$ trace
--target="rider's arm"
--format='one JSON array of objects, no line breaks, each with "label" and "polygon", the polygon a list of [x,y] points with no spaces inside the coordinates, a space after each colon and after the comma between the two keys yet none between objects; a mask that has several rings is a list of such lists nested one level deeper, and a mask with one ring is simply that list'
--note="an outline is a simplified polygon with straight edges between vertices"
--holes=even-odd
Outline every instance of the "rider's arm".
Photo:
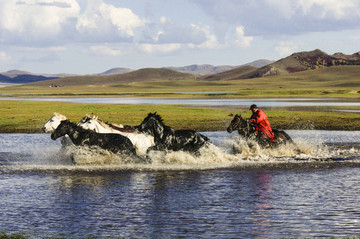
[{"label": "rider's arm", "polygon": [[250,120],[249,122],[252,122],[258,124],[262,121],[266,120],[267,118],[267,116],[263,111],[259,110],[257,115],[256,115],[254,119],[252,119],[252,121]]}]

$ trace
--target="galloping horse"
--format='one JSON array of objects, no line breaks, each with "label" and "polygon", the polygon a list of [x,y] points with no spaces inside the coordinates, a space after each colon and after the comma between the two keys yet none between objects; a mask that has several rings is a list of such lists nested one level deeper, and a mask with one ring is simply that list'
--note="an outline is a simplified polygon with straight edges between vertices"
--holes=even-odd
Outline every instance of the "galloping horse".
[{"label": "galloping horse", "polygon": [[155,146],[149,148],[148,151],[153,150],[169,150],[178,151],[182,150],[194,153],[198,153],[198,150],[202,147],[210,143],[209,138],[195,131],[191,130],[176,130],[164,124],[162,119],[160,115],[156,113],[149,113],[148,115],[139,126],[133,127],[142,132],[149,134],[153,136],[155,140]]},{"label": "galloping horse", "polygon": [[128,138],[119,134],[103,134],[97,133],[93,131],[84,129],[68,120],[63,120],[59,125],[51,134],[51,139],[55,140],[61,136],[68,135],[74,144],[78,146],[97,146],[101,148],[112,152],[116,154],[120,153],[124,153],[132,156],[136,156],[136,152],[135,148],[131,142]]},{"label": "galloping horse", "polygon": [[98,133],[113,133],[122,135],[129,138],[136,149],[138,155],[144,155],[147,153],[147,149],[155,145],[153,136],[145,134],[135,130],[129,130],[121,128],[112,124],[108,124],[94,116],[90,117],[89,115],[85,115],[77,125],[83,127],[81,128],[92,130]]},{"label": "galloping horse", "polygon": [[[67,117],[59,113],[54,112],[53,116],[48,120],[42,128],[42,130],[46,133],[51,133],[60,125],[61,121],[67,120]],[[68,136],[65,135],[65,136],[61,138],[61,142],[62,148],[63,149],[68,146],[73,145],[72,141],[71,140]]]},{"label": "galloping horse", "polygon": [[67,118],[67,117],[61,114],[55,112],[52,117],[48,120],[42,128],[42,130],[46,133],[50,133],[52,132],[60,125],[61,121],[68,119]]},{"label": "galloping horse", "polygon": [[293,143],[293,141],[289,135],[285,132],[274,129],[273,130],[275,141],[274,143],[266,142],[257,138],[255,133],[256,133],[255,127],[251,125],[248,121],[244,119],[239,115],[236,114],[227,129],[227,133],[232,133],[234,130],[238,130],[239,135],[240,135],[246,138],[249,138],[257,140],[260,145],[265,147],[270,146],[276,146],[282,144],[284,144],[288,142]]}]

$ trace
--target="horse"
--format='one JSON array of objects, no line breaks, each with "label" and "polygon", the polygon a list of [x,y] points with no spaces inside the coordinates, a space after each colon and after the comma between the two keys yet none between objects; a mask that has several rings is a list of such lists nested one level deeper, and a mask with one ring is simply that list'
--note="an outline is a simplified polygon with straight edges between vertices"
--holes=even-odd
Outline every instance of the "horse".
[{"label": "horse", "polygon": [[76,124],[67,119],[62,121],[57,128],[53,131],[51,135],[51,139],[55,140],[61,136],[68,135],[74,144],[78,146],[97,146],[103,149],[111,152],[115,154],[127,154],[131,156],[136,156],[136,152],[135,148],[131,142],[128,138],[122,135],[118,134],[105,134],[97,133],[93,131],[84,129]]},{"label": "horse", "polygon": [[53,132],[60,124],[62,120],[63,121],[67,119],[67,117],[63,115],[56,112],[54,112],[53,116],[46,122],[42,128],[42,129],[45,133],[49,133]]},{"label": "horse", "polygon": [[140,131],[126,129],[118,127],[119,125],[115,126],[114,124],[108,124],[94,116],[90,117],[89,115],[85,115],[77,125],[83,127],[81,128],[92,130],[98,133],[114,133],[122,135],[130,139],[132,143],[136,149],[138,155],[144,155],[147,153],[147,149],[155,145],[153,136],[139,132]]},{"label": "horse", "polygon": [[[55,112],[54,112],[52,117],[46,122],[42,128],[43,132],[47,133],[51,133],[60,125],[61,121],[67,120],[67,117],[59,113]],[[67,147],[68,146],[73,145],[72,141],[71,140],[68,136],[65,135],[65,136],[61,138],[61,144],[63,149]]]},{"label": "horse", "polygon": [[293,143],[293,141],[291,138],[286,132],[275,129],[273,129],[274,137],[275,142],[265,141],[263,139],[259,139],[259,137],[256,137],[256,131],[255,127],[246,120],[241,117],[242,116],[236,114],[227,129],[227,133],[231,133],[235,130],[238,130],[239,135],[243,136],[244,138],[251,139],[255,139],[261,146],[266,147],[270,147],[277,146],[283,144],[289,143]]},{"label": "horse", "polygon": [[155,141],[155,145],[149,148],[148,151],[153,150],[163,150],[182,151],[186,151],[192,153],[198,154],[199,149],[207,144],[211,143],[209,139],[205,136],[195,131],[191,130],[176,130],[164,124],[162,117],[156,113],[149,113],[139,126],[133,127],[141,132],[152,135]]}]

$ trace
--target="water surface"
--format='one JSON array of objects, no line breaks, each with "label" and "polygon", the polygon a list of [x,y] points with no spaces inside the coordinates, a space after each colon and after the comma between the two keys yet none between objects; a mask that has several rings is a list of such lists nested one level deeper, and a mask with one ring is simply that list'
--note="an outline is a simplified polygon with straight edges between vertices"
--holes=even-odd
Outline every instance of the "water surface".
[{"label": "water surface", "polygon": [[341,131],[287,131],[296,142],[300,151],[285,147],[274,150],[263,150],[255,147],[251,147],[234,133],[230,135],[225,132],[204,132],[216,145],[197,157],[182,153],[154,154],[152,163],[146,164],[122,163],[121,159],[105,160],[109,155],[100,155],[104,160],[99,159],[99,155],[85,155],[86,160],[77,165],[73,165],[66,154],[60,155],[60,141],[52,141],[49,134],[0,134],[0,231],[24,233],[33,237],[130,237],[170,238],[183,237],[208,238],[261,238],[355,236],[360,236],[360,212],[359,206],[360,180],[360,152],[358,144],[360,137],[360,131],[347,132]]}]

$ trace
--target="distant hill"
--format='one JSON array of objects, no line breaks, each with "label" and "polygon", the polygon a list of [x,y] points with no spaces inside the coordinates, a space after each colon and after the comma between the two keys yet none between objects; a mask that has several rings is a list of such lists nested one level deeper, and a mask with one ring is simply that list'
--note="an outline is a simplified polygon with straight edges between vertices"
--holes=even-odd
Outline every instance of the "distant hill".
[{"label": "distant hill", "polygon": [[166,69],[170,69],[178,71],[195,75],[207,75],[214,74],[230,70],[235,68],[239,66],[231,66],[227,65],[219,66],[215,66],[208,64],[204,64],[202,65],[192,65],[180,67],[165,67]]},{"label": "distant hill", "polygon": [[133,71],[132,69],[128,68],[113,68],[111,69],[106,71],[102,73],[97,74],[100,75],[111,75],[122,74],[127,73]]},{"label": "distant hill", "polygon": [[71,74],[62,73],[60,74],[40,74],[32,73],[25,71],[15,70],[11,70],[6,72],[0,73],[0,82],[3,83],[20,84],[24,84],[33,82],[40,81],[55,79],[62,77],[70,76]]},{"label": "distant hill", "polygon": [[261,67],[265,66],[274,62],[276,61],[264,59],[259,59],[261,60],[257,60],[243,65],[241,66],[252,66],[260,68]]},{"label": "distant hill", "polygon": [[[228,80],[245,79],[261,77],[288,74],[297,72],[329,67],[333,66],[348,65],[360,65],[360,54],[359,52],[352,55],[346,55],[341,53],[337,53],[333,55],[329,55],[326,53],[318,49],[307,52],[303,52],[295,53],[287,57],[262,67],[248,72],[242,70],[244,69],[239,69],[239,71],[233,70],[234,74],[232,76],[231,71],[226,74],[226,79]],[[204,79],[223,80],[224,75],[220,73],[215,75],[208,76]]]},{"label": "distant hill", "polygon": [[201,76],[206,75],[210,75],[220,73],[234,69],[243,66],[247,66],[262,67],[269,64],[275,62],[270,60],[261,59],[239,66],[234,66],[226,65],[216,66],[208,64],[198,65],[194,64],[194,65],[185,66],[181,67],[165,67],[166,69],[170,69],[191,74]]},{"label": "distant hill", "polygon": [[241,78],[245,75],[255,71],[259,68],[256,67],[247,65],[248,66],[243,66],[227,71],[212,75],[208,75],[199,77],[200,80],[209,80],[213,81],[220,80],[231,80],[239,78]]},{"label": "distant hill", "polygon": [[58,77],[47,77],[43,76],[26,74],[18,75],[14,77],[9,77],[5,75],[0,74],[0,81],[1,83],[20,84],[25,84],[34,82],[48,80],[55,79]]},{"label": "distant hill", "polygon": [[146,68],[138,70],[127,73],[115,75],[98,75],[76,76],[55,79],[53,80],[40,81],[29,84],[35,86],[50,86],[48,87],[57,86],[55,87],[69,86],[84,85],[82,86],[91,85],[117,85],[145,81],[173,80],[195,79],[196,77],[190,74],[180,72],[168,69],[162,68]]},{"label": "distant hill", "polygon": [[227,80],[248,79],[269,76],[275,76],[289,74],[316,69],[332,67],[333,66],[343,66],[360,65],[360,52],[349,55],[341,53],[337,53],[330,55],[318,49],[312,51],[295,53],[287,57],[281,59],[275,62],[267,60],[259,60],[238,67],[232,66],[193,65],[182,67],[148,68],[137,70],[132,70],[128,68],[114,68],[99,74],[93,75],[70,76],[67,74],[58,74],[54,75],[50,74],[35,74],[27,72],[15,70],[5,72],[0,74],[0,83],[22,84],[31,83],[31,85],[45,85],[55,87],[74,85],[116,85],[142,81],[169,80],[178,80],[191,79],[217,81],[220,80]]}]

